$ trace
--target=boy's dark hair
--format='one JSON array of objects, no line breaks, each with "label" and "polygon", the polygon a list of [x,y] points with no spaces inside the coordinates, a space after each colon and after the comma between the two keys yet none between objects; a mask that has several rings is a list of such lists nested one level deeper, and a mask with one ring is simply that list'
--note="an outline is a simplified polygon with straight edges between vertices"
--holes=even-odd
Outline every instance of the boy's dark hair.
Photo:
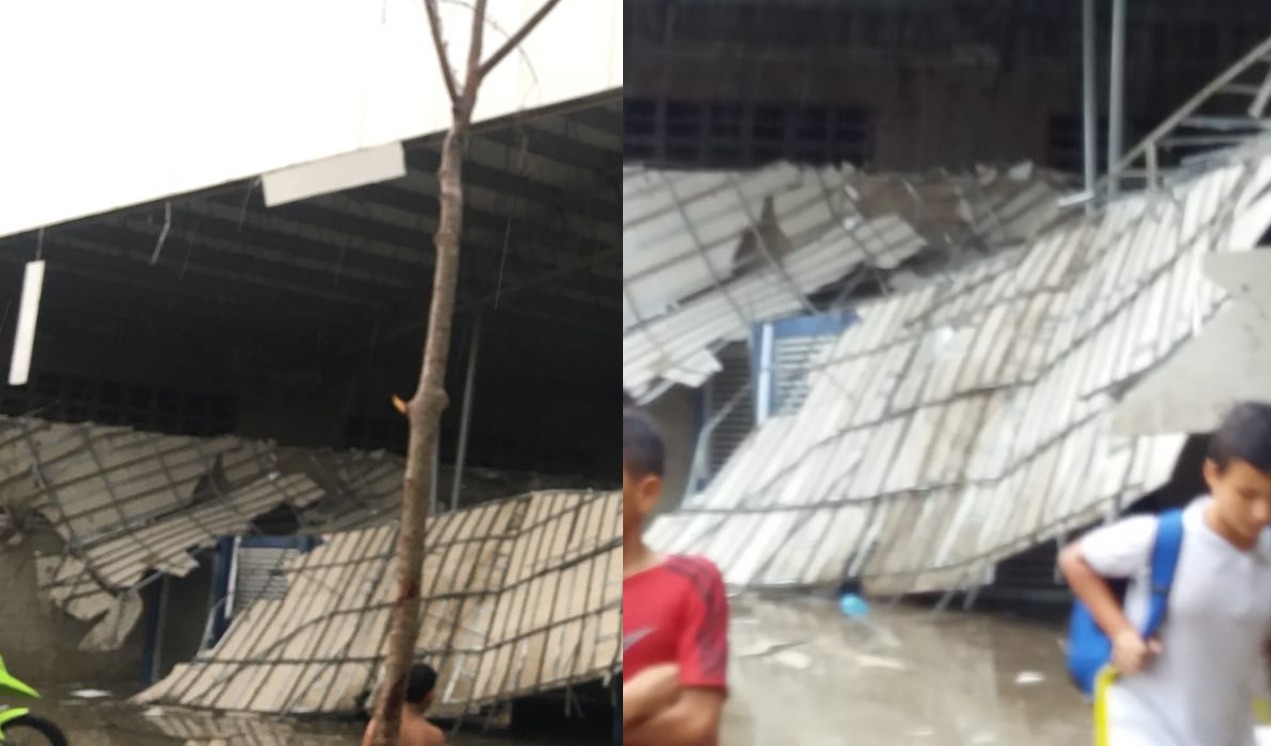
[{"label": "boy's dark hair", "polygon": [[1226,416],[1209,441],[1208,456],[1220,470],[1224,470],[1234,461],[1244,461],[1262,473],[1271,474],[1271,403],[1247,401],[1238,403]]},{"label": "boy's dark hair", "polygon": [[637,410],[630,408],[623,408],[623,467],[634,477],[654,476],[663,477],[665,456],[663,440],[657,428],[649,418]]},{"label": "boy's dark hair", "polygon": [[412,704],[421,704],[435,689],[438,677],[437,671],[429,665],[421,663],[413,665],[408,674],[405,693],[405,701]]}]

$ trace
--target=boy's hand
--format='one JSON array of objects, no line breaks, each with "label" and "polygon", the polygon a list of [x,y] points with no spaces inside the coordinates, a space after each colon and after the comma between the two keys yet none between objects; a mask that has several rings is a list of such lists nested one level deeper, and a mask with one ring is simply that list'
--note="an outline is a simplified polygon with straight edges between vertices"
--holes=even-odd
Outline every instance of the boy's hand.
[{"label": "boy's hand", "polygon": [[1154,639],[1145,641],[1135,629],[1127,629],[1116,635],[1112,641],[1112,662],[1117,671],[1123,675],[1132,675],[1140,673],[1146,667],[1150,660],[1161,652],[1161,646],[1158,640]]},{"label": "boy's hand", "polygon": [[623,687],[623,713],[624,727],[628,727],[655,715],[674,704],[679,695],[680,666],[673,664],[660,664],[649,668],[637,675]]},{"label": "boy's hand", "polygon": [[1262,653],[1262,658],[1264,674],[1264,691],[1271,695],[1271,637],[1263,642]]}]

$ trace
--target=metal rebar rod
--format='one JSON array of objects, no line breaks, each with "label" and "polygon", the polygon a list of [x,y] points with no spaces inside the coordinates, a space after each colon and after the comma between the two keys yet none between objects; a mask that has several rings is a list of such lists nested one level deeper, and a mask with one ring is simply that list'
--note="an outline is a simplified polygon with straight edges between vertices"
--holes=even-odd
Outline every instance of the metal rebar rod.
[{"label": "metal rebar rod", "polygon": [[1119,190],[1120,164],[1123,147],[1124,101],[1124,77],[1126,18],[1127,11],[1126,0],[1113,0],[1110,48],[1109,83],[1108,146],[1109,194],[1114,196]]},{"label": "metal rebar rod", "polygon": [[[1083,90],[1082,112],[1083,116],[1084,173],[1085,187],[1087,194],[1094,194],[1098,175],[1097,156],[1097,93],[1096,72],[1097,68],[1095,18],[1095,0],[1083,0],[1082,13]],[[1094,207],[1090,204],[1088,210]]]}]

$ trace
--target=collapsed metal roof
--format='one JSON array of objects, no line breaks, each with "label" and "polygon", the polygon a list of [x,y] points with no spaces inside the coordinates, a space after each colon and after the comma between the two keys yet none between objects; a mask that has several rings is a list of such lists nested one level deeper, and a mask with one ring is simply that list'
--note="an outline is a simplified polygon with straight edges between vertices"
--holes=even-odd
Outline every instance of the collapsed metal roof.
[{"label": "collapsed metal roof", "polygon": [[[226,536],[247,534],[259,518],[283,504],[295,512],[303,531],[321,534],[323,545],[278,569],[285,578],[283,599],[257,599],[239,611],[221,641],[144,694],[142,699],[207,708],[279,712],[351,712],[379,672],[397,575],[392,571],[403,470],[402,460],[389,454],[300,450],[234,437],[192,438],[86,424],[74,425],[0,417],[0,507],[16,531],[29,530],[34,516],[43,516],[66,543],[61,553],[37,557],[38,591],[70,615],[94,625],[80,645],[88,651],[119,648],[142,615],[141,588],[160,574],[183,577],[198,566],[192,553]],[[620,504],[616,494],[574,491],[536,493],[430,517],[424,588],[425,619],[418,650],[442,672],[442,711],[463,712],[495,701],[604,678],[620,660]]]},{"label": "collapsed metal roof", "polygon": [[849,167],[817,169],[777,164],[752,172],[672,172],[626,169],[623,188],[623,388],[642,396],[664,381],[698,387],[720,368],[713,354],[725,342],[745,338],[756,323],[816,309],[809,297],[861,267],[892,271],[922,252],[934,253],[946,263],[1024,241],[1055,215],[1061,177],[1022,164],[1003,173],[987,168],[968,176],[912,176],[863,174]]},{"label": "collapsed metal roof", "polygon": [[[440,672],[436,710],[442,714],[464,714],[486,704],[613,676],[621,663],[621,503],[616,493],[540,493],[430,518],[424,573],[422,624],[416,651]],[[289,589],[283,599],[254,601],[213,650],[204,652],[137,697],[139,701],[210,709],[278,713],[346,713],[356,711],[360,697],[373,687],[384,653],[396,582],[393,560],[397,531],[390,526],[324,535],[324,544],[285,567]]]},{"label": "collapsed metal roof", "polygon": [[656,520],[648,540],[660,550],[703,552],[718,562],[730,584],[746,586],[803,586],[861,577],[878,593],[966,588],[986,583],[997,560],[1089,522],[1168,480],[1184,437],[1176,433],[1129,437],[1112,433],[1109,415],[1122,393],[1194,335],[1224,305],[1225,292],[1202,277],[1198,263],[1211,252],[1249,250],[1271,225],[1271,141],[1259,138],[1196,174],[1111,203],[1102,215],[1076,217],[1043,233],[1026,248],[1009,251],[938,282],[860,307],[861,323],[847,331],[812,375],[812,393],[798,414],[770,419],[754,433],[710,486],[678,512]]},{"label": "collapsed metal roof", "polygon": [[0,418],[0,506],[15,530],[23,532],[37,515],[46,520],[65,543],[61,553],[36,558],[38,590],[70,615],[94,625],[80,646],[89,650],[117,649],[138,621],[142,606],[139,591],[155,573],[184,577],[198,566],[191,552],[213,546],[221,536],[248,534],[254,520],[280,506],[290,506],[308,531],[337,529],[390,521],[400,500],[402,461],[384,453],[301,451],[236,437],[194,438],[87,424],[64,424],[28,419]]}]

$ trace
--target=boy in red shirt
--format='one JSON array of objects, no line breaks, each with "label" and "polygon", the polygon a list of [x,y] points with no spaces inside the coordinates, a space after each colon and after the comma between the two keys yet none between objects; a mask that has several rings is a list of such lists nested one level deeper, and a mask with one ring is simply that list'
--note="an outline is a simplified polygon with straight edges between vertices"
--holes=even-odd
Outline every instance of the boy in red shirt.
[{"label": "boy in red shirt", "polygon": [[720,572],[709,560],[699,557],[657,556],[642,541],[644,522],[653,512],[661,496],[664,455],[663,442],[654,425],[641,413],[624,406],[623,425],[623,517],[624,521],[623,650],[623,743],[627,746],[718,746],[722,706],[726,698],[728,604]]}]

